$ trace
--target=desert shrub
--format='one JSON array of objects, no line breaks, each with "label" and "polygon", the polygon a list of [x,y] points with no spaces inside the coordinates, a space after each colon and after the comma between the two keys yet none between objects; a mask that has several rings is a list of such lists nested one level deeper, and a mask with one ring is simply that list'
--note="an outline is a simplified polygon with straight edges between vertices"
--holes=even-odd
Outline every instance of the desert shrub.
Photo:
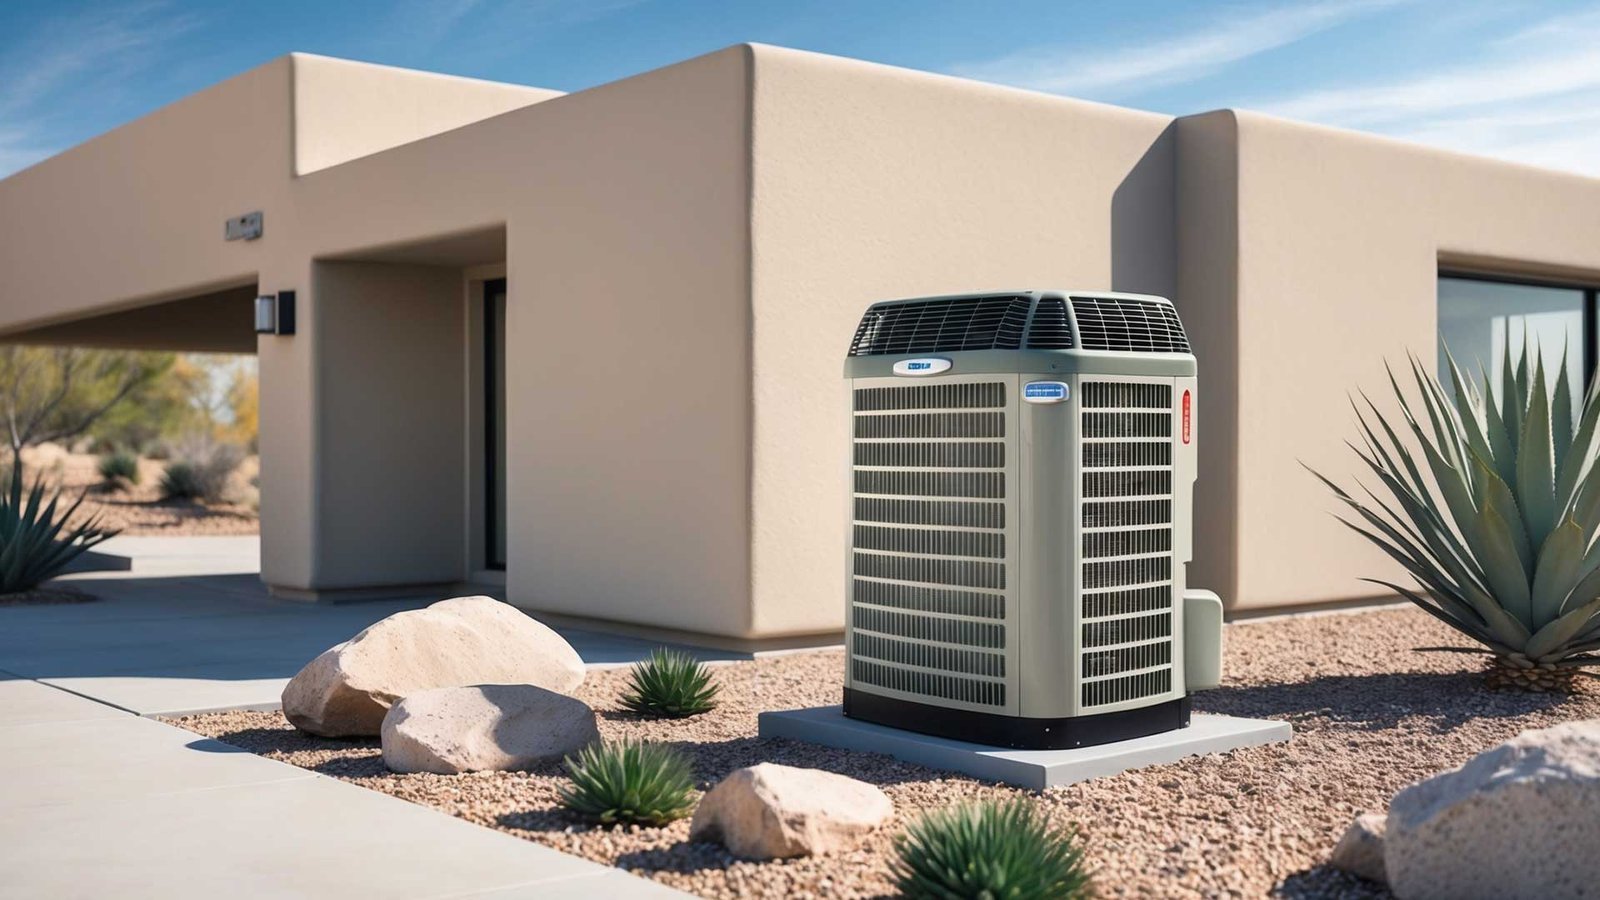
[{"label": "desert shrub", "polygon": [[162,497],[166,500],[200,500],[204,494],[198,469],[194,464],[183,461],[174,461],[167,465],[162,475],[161,488]]},{"label": "desert shrub", "polygon": [[20,466],[13,466],[9,476],[9,489],[0,500],[0,594],[30,590],[59,573],[80,554],[116,534],[117,530],[101,528],[98,515],[75,521],[83,496],[60,509],[62,492],[58,489],[46,497],[42,476],[25,492]]},{"label": "desert shrub", "polygon": [[198,449],[190,448],[167,465],[163,475],[161,487],[163,498],[169,500],[198,500],[213,502],[225,501],[231,477],[242,461],[242,452],[234,445],[223,443],[211,443]]},{"label": "desert shrub", "polygon": [[967,803],[928,812],[895,838],[891,872],[902,895],[915,900],[977,900],[1021,900],[1035,898],[1084,898],[1092,894],[1083,848],[1074,829],[1055,829],[1034,802],[1020,797],[1012,800]]},{"label": "desert shrub", "polygon": [[603,825],[628,824],[660,826],[689,815],[694,805],[694,781],[690,762],[681,752],[665,744],[631,741],[592,744],[564,761],[571,781],[561,790],[560,799],[565,807]]},{"label": "desert shrub", "polygon": [[[1480,387],[1465,379],[1453,358],[1448,358],[1454,398],[1413,357],[1412,370],[1420,406],[1409,399],[1392,374],[1390,380],[1404,421],[1393,425],[1369,399],[1356,413],[1366,444],[1355,452],[1377,478],[1390,501],[1363,487],[1371,505],[1318,475],[1365,524],[1344,522],[1402,565],[1421,588],[1415,590],[1380,579],[1366,579],[1397,592],[1479,644],[1490,657],[1490,686],[1538,690],[1569,689],[1577,666],[1600,664],[1600,659],[1600,559],[1593,540],[1600,527],[1600,473],[1595,446],[1600,417],[1600,378],[1580,397],[1561,363],[1551,391],[1537,345],[1525,346],[1520,361],[1513,361],[1508,341],[1498,399],[1487,372]],[[1581,403],[1574,426],[1574,402]]]},{"label": "desert shrub", "polygon": [[682,718],[705,712],[715,707],[719,686],[712,682],[709,669],[690,654],[676,650],[661,648],[652,652],[648,658],[632,667],[628,689],[621,699],[626,708],[642,715],[666,718]]},{"label": "desert shrub", "polygon": [[115,451],[99,457],[98,472],[104,484],[110,487],[119,487],[136,484],[140,482],[139,462],[137,457],[125,452]]}]

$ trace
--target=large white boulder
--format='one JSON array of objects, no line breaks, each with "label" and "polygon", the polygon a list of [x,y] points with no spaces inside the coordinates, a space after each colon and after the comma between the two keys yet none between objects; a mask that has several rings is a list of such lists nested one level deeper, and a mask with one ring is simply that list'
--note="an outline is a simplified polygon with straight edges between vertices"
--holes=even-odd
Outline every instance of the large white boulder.
[{"label": "large white boulder", "polygon": [[390,708],[381,725],[383,761],[390,770],[403,773],[421,772],[456,774],[464,772],[526,769],[573,754],[599,738],[595,715],[590,706],[575,698],[526,683],[439,688],[408,695]]},{"label": "large white boulder", "polygon": [[569,693],[582,682],[585,670],[580,656],[560,635],[511,606],[484,595],[444,600],[423,609],[391,615],[315,658],[291,680],[282,693],[284,714],[295,727],[325,737],[377,736],[388,709],[401,698],[428,689],[492,683],[525,683],[562,693]]},{"label": "large white boulder", "polygon": [[886,795],[874,786],[831,772],[764,763],[732,772],[701,799],[691,822],[690,840],[720,842],[737,856],[753,859],[769,859],[820,855],[850,847],[893,816],[893,805]]},{"label": "large white boulder", "polygon": [[1403,900],[1533,897],[1550,899],[1600,896],[1600,720],[1589,720],[1526,732],[1473,758],[1460,768],[1433,777],[1400,791],[1391,802],[1385,835],[1385,866],[1391,890]]}]

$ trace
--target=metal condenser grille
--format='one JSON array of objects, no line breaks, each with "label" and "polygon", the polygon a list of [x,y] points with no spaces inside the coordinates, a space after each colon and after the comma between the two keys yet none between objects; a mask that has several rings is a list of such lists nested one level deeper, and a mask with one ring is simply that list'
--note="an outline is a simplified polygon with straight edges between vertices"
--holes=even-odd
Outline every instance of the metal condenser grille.
[{"label": "metal condenser grille", "polygon": [[[854,391],[853,497],[850,671],[855,682],[925,699],[994,707],[1006,705],[1007,499],[1012,488],[1006,474],[1007,385],[1003,382],[959,382],[859,388]],[[869,353],[910,340],[904,321],[885,318],[862,336]],[[954,317],[938,325],[944,342],[954,332]],[[920,333],[932,334],[926,319]]]},{"label": "metal condenser grille", "polygon": [[[1173,415],[1171,382],[1085,381],[1081,384],[1082,436],[1081,653],[1079,663],[1082,707],[1099,707],[1166,694],[1171,690],[1173,653],[1172,463]],[[1144,340],[1151,335],[1140,322],[1135,334],[1098,332],[1083,324],[1083,344]],[[1084,308],[1077,306],[1080,324],[1084,323]],[[1112,328],[1098,319],[1094,327]]]}]

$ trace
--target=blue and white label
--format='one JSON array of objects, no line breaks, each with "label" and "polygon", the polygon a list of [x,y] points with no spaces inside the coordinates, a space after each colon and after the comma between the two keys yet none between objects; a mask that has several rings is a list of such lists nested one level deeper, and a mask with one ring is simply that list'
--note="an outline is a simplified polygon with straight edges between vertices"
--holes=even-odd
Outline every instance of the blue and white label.
[{"label": "blue and white label", "polygon": [[952,366],[951,360],[940,358],[918,358],[898,361],[893,366],[893,371],[895,375],[925,376],[938,374],[948,371]]},{"label": "blue and white label", "polygon": [[1069,396],[1069,385],[1063,382],[1053,381],[1037,381],[1024,384],[1022,397],[1025,402],[1037,404],[1052,404],[1065,402]]}]

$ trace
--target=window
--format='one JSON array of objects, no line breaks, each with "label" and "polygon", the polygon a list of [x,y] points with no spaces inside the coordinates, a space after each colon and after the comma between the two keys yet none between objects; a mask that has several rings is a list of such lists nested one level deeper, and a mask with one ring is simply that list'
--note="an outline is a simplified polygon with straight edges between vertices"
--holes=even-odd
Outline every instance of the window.
[{"label": "window", "polygon": [[[1568,377],[1581,395],[1595,369],[1596,288],[1524,281],[1484,276],[1441,273],[1438,282],[1438,325],[1441,344],[1447,346],[1467,377],[1475,380],[1487,371],[1498,395],[1508,340],[1513,360],[1520,359],[1524,341],[1538,344],[1549,377],[1553,377],[1565,354]],[[1447,391],[1452,390],[1447,360],[1441,351],[1438,376]]]}]

